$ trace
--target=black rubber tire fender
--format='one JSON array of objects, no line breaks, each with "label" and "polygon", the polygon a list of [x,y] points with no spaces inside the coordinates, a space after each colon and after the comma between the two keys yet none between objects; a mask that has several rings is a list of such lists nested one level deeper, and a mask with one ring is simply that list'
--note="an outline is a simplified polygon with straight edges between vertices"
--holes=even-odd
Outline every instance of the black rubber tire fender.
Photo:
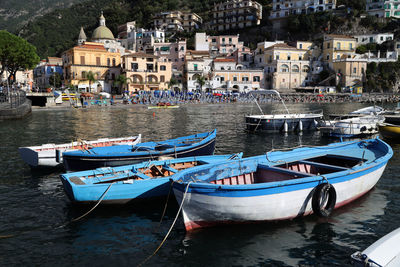
[{"label": "black rubber tire fender", "polygon": [[[320,183],[315,189],[312,198],[312,209],[315,214],[321,217],[328,217],[332,212],[335,206],[336,202],[336,191],[332,184],[324,183]],[[327,194],[328,198],[325,205],[321,203],[322,197]]]}]

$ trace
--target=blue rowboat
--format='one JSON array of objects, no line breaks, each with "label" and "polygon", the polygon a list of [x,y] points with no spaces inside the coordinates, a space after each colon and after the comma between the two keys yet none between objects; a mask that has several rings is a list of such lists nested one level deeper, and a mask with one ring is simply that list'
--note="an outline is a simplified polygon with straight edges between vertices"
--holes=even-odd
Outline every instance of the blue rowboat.
[{"label": "blue rowboat", "polygon": [[63,153],[63,160],[64,166],[67,171],[73,171],[88,170],[103,167],[112,167],[133,164],[151,160],[156,160],[161,157],[170,157],[179,158],[195,156],[211,155],[214,154],[216,134],[217,130],[168,140],[165,141],[140,143],[136,145],[125,145],[102,147]]},{"label": "blue rowboat", "polygon": [[321,216],[329,216],[333,209],[344,205],[360,197],[373,188],[380,178],[388,161],[393,155],[392,148],[380,139],[371,139],[362,141],[333,143],[327,146],[297,148],[290,151],[282,151],[270,152],[265,155],[197,167],[177,173],[171,177],[176,181],[173,185],[175,195],[179,204],[184,200],[182,212],[186,230],[190,230],[222,223],[237,223],[284,220],[315,213]]},{"label": "blue rowboat", "polygon": [[142,199],[167,195],[170,187],[170,176],[185,169],[197,166],[224,161],[231,160],[242,157],[242,153],[230,155],[220,155],[192,157],[143,162],[135,165],[127,165],[113,168],[109,167],[105,167],[92,170],[62,174],[60,178],[63,184],[64,189],[71,201],[85,204],[99,201],[101,199],[102,203],[115,204],[124,204],[135,199]]}]

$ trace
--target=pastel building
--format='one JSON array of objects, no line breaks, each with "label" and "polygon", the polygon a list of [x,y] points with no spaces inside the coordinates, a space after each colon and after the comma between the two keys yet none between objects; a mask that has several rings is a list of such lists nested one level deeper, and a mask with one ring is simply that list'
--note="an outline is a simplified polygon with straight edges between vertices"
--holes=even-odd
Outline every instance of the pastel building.
[{"label": "pastel building", "polygon": [[276,44],[282,44],[285,42],[283,41],[279,41],[269,42],[265,41],[257,44],[257,48],[256,49],[254,52],[254,62],[255,66],[259,67],[263,67],[266,65],[264,53],[265,53],[265,50],[272,46]]},{"label": "pastel building", "polygon": [[186,89],[189,91],[194,91],[203,89],[198,82],[198,77],[203,77],[208,84],[212,76],[212,72],[211,74],[213,64],[213,60],[208,51],[202,51],[188,50],[185,56],[185,63],[184,76],[185,80],[184,81],[186,85]]},{"label": "pastel building", "polygon": [[137,52],[145,52],[150,49],[153,49],[153,45],[156,43],[160,43],[165,42],[165,31],[157,29],[152,30],[148,30],[143,28],[137,28],[134,20],[133,22],[129,22],[118,26],[118,37],[121,44],[124,48],[130,51]]},{"label": "pastel building", "polygon": [[272,9],[270,15],[270,19],[278,19],[287,17],[291,15],[306,14],[314,13],[315,12],[328,11],[332,10],[336,8],[336,0],[272,0]]},{"label": "pastel building", "polygon": [[400,3],[396,0],[383,1],[377,0],[366,0],[366,10],[369,15],[378,17],[383,18],[395,17],[398,18],[400,17]]},{"label": "pastel building", "polygon": [[129,77],[127,88],[130,91],[138,91],[142,90],[146,91],[155,90],[165,90],[169,88],[168,85],[172,75],[172,71],[171,62],[166,61],[162,60],[157,56],[149,54],[141,53],[133,53],[122,56],[122,72],[128,79]]},{"label": "pastel building", "polygon": [[324,35],[323,48],[323,60],[328,63],[329,67],[332,68],[333,66],[333,61],[353,56],[357,45],[356,38],[344,35],[340,35],[330,34],[328,35]]},{"label": "pastel building", "polygon": [[201,17],[195,13],[186,11],[169,11],[156,14],[153,20],[154,29],[155,28],[163,30],[167,32],[186,31],[190,32],[191,31],[199,29],[203,21]]},{"label": "pastel building", "polygon": [[41,90],[54,86],[54,85],[50,84],[50,77],[55,76],[56,74],[60,75],[60,76],[62,80],[63,74],[63,65],[62,58],[54,57],[49,57],[45,60],[43,60],[34,68],[33,73],[33,77],[34,83],[36,87],[37,88]]},{"label": "pastel building", "polygon": [[212,12],[212,20],[209,27],[213,30],[223,31],[226,30],[249,27],[260,24],[262,17],[262,5],[255,1],[251,0],[232,0],[216,3],[215,2]]},{"label": "pastel building", "polygon": [[364,58],[360,58],[358,55],[350,57],[339,59],[333,61],[333,68],[336,72],[338,77],[338,84],[343,87],[352,86],[361,86],[366,79],[366,72],[368,60]]},{"label": "pastel building", "polygon": [[226,35],[212,36],[208,36],[204,33],[196,33],[195,38],[195,51],[209,51],[211,54],[211,56],[217,56],[221,55],[232,56],[235,51],[243,49],[243,42],[239,41],[239,34],[235,35]]},{"label": "pastel building", "polygon": [[372,43],[381,44],[384,42],[394,40],[394,34],[392,33],[378,33],[374,34],[368,34],[356,35],[352,36],[356,39],[357,46]]},{"label": "pastel building", "polygon": [[267,48],[264,52],[264,57],[265,64],[264,69],[266,77],[265,80],[266,88],[269,88],[279,90],[289,90],[309,85],[313,83],[317,76],[323,69],[323,67],[316,64],[317,60],[313,50],[313,46],[311,42],[298,42],[295,47],[283,43],[276,44]]},{"label": "pastel building", "polygon": [[242,69],[240,65],[236,64],[236,60],[233,58],[215,58],[213,64],[212,78],[210,80],[208,88],[212,90],[222,90],[238,92],[248,92],[252,90],[256,90],[264,87],[264,73],[262,69]]},{"label": "pastel building", "polygon": [[164,60],[169,62],[172,64],[172,68],[174,71],[178,71],[182,72],[184,68],[185,62],[185,57],[187,49],[186,44],[186,39],[181,39],[183,40],[177,40],[176,42],[172,42],[164,43],[166,42],[154,43],[153,46],[153,53],[161,59],[159,60]]},{"label": "pastel building", "polygon": [[[86,42],[81,45],[76,46],[62,53],[63,68],[64,80],[67,86],[68,85],[76,86],[86,92],[99,92],[103,91],[111,93],[113,86],[114,79],[120,74],[121,60],[120,52],[114,52],[108,51],[102,43]],[[94,74],[95,82],[89,81],[88,76],[89,71]]]}]

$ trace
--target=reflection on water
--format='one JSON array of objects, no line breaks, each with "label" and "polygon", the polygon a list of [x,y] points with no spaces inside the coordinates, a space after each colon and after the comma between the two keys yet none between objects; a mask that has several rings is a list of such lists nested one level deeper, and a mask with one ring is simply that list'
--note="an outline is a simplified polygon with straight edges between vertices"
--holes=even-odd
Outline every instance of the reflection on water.
[{"label": "reflection on water", "polygon": [[[0,259],[1,265],[124,265],[136,265],[152,254],[170,228],[178,208],[175,200],[171,198],[162,224],[158,228],[165,202],[163,199],[153,203],[145,202],[123,207],[100,207],[79,222],[67,223],[86,212],[89,208],[72,205],[64,194],[59,177],[61,170],[33,171],[20,159],[17,149],[21,146],[69,142],[78,139],[94,139],[104,137],[118,137],[142,134],[145,141],[166,139],[210,130],[218,128],[216,153],[233,153],[241,151],[247,156],[259,155],[274,149],[293,147],[301,145],[321,145],[340,140],[321,138],[318,132],[306,131],[300,134],[289,133],[285,134],[249,134],[244,131],[244,115],[250,113],[252,104],[226,104],[220,105],[205,105],[183,106],[179,109],[149,110],[141,106],[109,107],[96,109],[52,110],[34,110],[32,115],[22,120],[1,122],[0,133],[3,139],[0,152],[0,236],[12,236],[0,240]],[[163,248],[146,264],[157,265],[201,266],[208,265],[240,265],[295,266],[300,264],[324,266],[347,265],[350,254],[357,250],[363,250],[379,238],[399,226],[396,222],[400,220],[400,176],[399,145],[391,143],[395,153],[377,187],[361,199],[334,212],[330,218],[323,219],[312,216],[284,222],[229,226],[206,229],[186,234],[180,217]],[[364,106],[361,104],[289,104],[289,110],[297,111],[323,109],[325,113],[344,113]],[[282,106],[278,104],[262,104],[265,113]]]}]

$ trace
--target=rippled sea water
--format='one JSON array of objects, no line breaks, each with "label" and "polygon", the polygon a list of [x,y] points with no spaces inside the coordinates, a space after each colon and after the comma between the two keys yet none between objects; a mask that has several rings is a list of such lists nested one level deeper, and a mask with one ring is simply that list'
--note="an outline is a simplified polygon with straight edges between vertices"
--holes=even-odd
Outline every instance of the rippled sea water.
[{"label": "rippled sea water", "polygon": [[[216,154],[231,153],[243,151],[246,157],[261,154],[269,150],[300,145],[318,145],[339,141],[320,137],[319,132],[305,132],[301,134],[249,134],[244,131],[244,115],[257,110],[253,104],[211,104],[207,105],[183,105],[179,109],[149,110],[143,106],[117,106],[87,109],[37,109],[26,119],[0,122],[0,134],[2,138],[0,153],[0,265],[67,266],[91,266],[121,265],[134,266],[140,264],[153,253],[164,237],[176,216],[178,206],[172,197],[168,203],[168,209],[161,225],[159,223],[166,200],[145,202],[127,206],[109,207],[100,207],[80,221],[73,223],[68,222],[87,211],[88,207],[73,206],[64,193],[58,175],[63,171],[59,169],[40,171],[32,170],[19,158],[18,147],[54,143],[62,143],[80,139],[88,140],[103,137],[120,137],[142,133],[144,141],[163,140],[218,128]],[[345,266],[350,264],[349,256],[355,251],[364,249],[379,238],[400,226],[400,170],[399,145],[392,141],[394,155],[376,187],[360,199],[344,207],[334,211],[330,218],[324,219],[313,216],[283,222],[228,226],[205,229],[187,234],[180,216],[167,241],[157,254],[143,265],[174,266]],[[290,110],[323,109],[325,113],[345,113],[367,105],[353,104],[289,104]],[[282,107],[277,104],[264,104],[263,108],[265,112]]]}]

